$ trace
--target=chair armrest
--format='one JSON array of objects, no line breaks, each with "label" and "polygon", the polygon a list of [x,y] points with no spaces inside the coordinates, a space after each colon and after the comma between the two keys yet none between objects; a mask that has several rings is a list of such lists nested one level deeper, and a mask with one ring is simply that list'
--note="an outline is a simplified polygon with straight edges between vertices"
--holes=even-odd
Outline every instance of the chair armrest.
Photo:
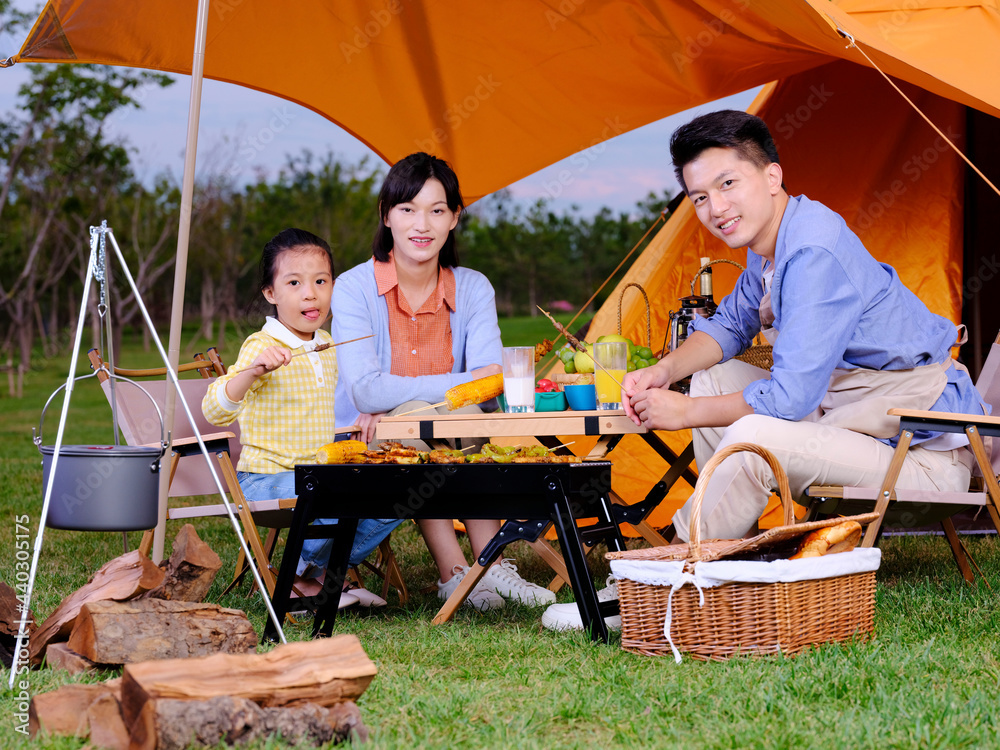
[{"label": "chair armrest", "polygon": [[898,416],[903,420],[912,420],[930,424],[950,424],[973,425],[996,428],[1000,428],[1000,417],[995,416],[927,411],[922,410],[900,409],[888,409],[888,415]]},{"label": "chair armrest", "polygon": [[[235,433],[227,431],[225,432],[214,433],[202,435],[202,440],[207,443],[207,442],[221,439],[230,439],[235,438]],[[172,440],[172,445],[180,446],[184,446],[197,443],[196,437],[192,436],[191,437],[181,438],[176,440]]]},{"label": "chair armrest", "polygon": [[[230,439],[235,438],[235,433],[227,431],[202,435],[202,440],[207,443],[212,441],[224,439]],[[195,436],[176,439],[171,441],[171,445],[177,447],[182,447],[198,443]],[[143,447],[158,447],[160,443],[152,443],[150,444],[144,444]]]}]

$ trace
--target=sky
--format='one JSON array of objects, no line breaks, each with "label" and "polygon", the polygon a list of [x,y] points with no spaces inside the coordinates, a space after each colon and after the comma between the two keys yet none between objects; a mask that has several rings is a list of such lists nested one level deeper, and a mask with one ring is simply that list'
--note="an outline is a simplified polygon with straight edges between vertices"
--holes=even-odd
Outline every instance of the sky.
[{"label": "sky", "polygon": [[[198,170],[231,171],[239,180],[252,181],[259,172],[272,179],[290,155],[298,156],[307,148],[319,156],[331,151],[342,163],[355,164],[367,155],[372,163],[382,163],[380,158],[358,140],[318,114],[279,98],[235,85],[205,79],[203,87],[198,149]],[[571,156],[508,186],[514,198],[528,205],[542,198],[555,212],[591,216],[604,207],[628,213],[651,192],[675,194],[679,189],[671,169],[667,144],[674,129],[699,113],[725,108],[746,109],[756,93],[756,89],[662,119],[609,140],[597,158],[575,159]],[[124,138],[134,148],[133,161],[138,177],[147,183],[166,170],[180,183],[190,94],[190,77],[176,75],[176,83],[165,89],[151,86],[141,90],[142,108],[117,115],[111,132]],[[15,109],[18,87],[28,79],[25,65],[0,70],[0,117]],[[16,53],[27,31],[14,35],[0,29],[0,60]],[[274,137],[265,147],[248,148],[250,138],[268,129]],[[279,112],[284,127],[278,132],[268,127]],[[27,0],[15,0],[13,6],[27,10],[37,5]],[[571,181],[558,179],[567,169],[575,177]]]}]

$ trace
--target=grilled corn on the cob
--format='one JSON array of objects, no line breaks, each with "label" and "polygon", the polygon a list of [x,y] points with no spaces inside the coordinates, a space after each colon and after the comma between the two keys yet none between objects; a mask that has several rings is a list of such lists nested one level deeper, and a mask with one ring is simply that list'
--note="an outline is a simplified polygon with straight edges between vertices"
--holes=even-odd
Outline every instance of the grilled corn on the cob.
[{"label": "grilled corn on the cob", "polygon": [[357,440],[344,440],[323,445],[317,452],[315,461],[319,464],[349,463],[352,461],[352,457],[367,450],[367,445],[361,441]]},{"label": "grilled corn on the cob", "polygon": [[503,374],[496,374],[453,387],[446,392],[445,396],[449,410],[454,410],[469,405],[482,403],[503,393]]}]

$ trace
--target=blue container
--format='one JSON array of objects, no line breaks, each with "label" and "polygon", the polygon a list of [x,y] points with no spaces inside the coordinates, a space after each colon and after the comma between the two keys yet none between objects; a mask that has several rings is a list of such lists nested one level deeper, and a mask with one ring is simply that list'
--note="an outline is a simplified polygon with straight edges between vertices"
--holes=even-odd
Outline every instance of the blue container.
[{"label": "blue container", "polygon": [[593,384],[574,384],[564,386],[564,393],[569,405],[572,410],[582,411],[597,410],[596,391],[596,386]]}]

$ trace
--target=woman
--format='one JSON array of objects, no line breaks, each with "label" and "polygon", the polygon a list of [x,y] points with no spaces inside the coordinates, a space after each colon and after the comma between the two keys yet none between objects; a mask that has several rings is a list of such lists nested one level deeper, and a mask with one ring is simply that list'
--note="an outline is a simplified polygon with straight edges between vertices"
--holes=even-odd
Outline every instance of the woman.
[{"label": "woman", "polygon": [[[350,356],[342,355],[335,402],[337,425],[359,424],[364,442],[372,442],[379,418],[443,401],[449,387],[501,372],[501,343],[493,288],[483,274],[459,266],[454,233],[464,206],[456,175],[447,163],[425,153],[415,153],[392,166],[379,193],[379,223],[373,242],[373,258],[341,275],[335,284],[332,304],[335,340],[346,340],[374,334],[372,338],[351,345]],[[552,592],[523,580],[509,559],[492,566],[465,602],[481,610],[502,606],[504,597],[535,606],[555,601]],[[440,572],[438,596],[446,600],[469,570],[451,520],[419,520],[420,529]],[[465,520],[474,556],[478,554],[499,529],[499,520]],[[426,450],[428,446],[418,441],[407,441]],[[476,405],[464,410],[480,411]]]}]

